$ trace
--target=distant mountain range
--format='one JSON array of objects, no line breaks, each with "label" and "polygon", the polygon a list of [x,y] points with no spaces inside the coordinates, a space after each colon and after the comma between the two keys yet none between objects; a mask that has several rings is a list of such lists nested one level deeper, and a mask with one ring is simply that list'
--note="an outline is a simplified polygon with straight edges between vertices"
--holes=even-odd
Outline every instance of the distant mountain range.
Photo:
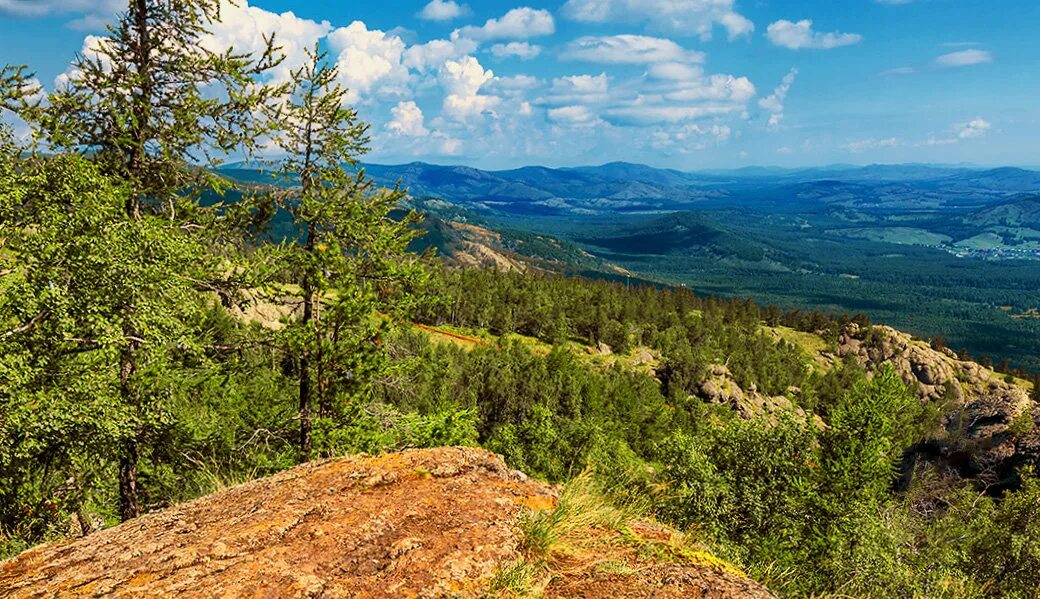
[{"label": "distant mountain range", "polygon": [[751,168],[732,171],[689,172],[625,163],[612,163],[594,167],[560,168],[532,167],[490,172],[465,166],[440,166],[417,162],[403,165],[366,165],[366,170],[379,184],[391,185],[399,181],[416,197],[437,197],[491,213],[540,215],[644,213],[713,208],[729,205],[766,206],[772,209],[806,208],[806,204],[835,205],[860,208],[883,207],[888,210],[952,207],[977,208],[998,204],[1018,194],[1040,191],[1040,172],[1016,168],[980,169],[924,165],[875,165],[863,167],[841,166],[806,169]]}]

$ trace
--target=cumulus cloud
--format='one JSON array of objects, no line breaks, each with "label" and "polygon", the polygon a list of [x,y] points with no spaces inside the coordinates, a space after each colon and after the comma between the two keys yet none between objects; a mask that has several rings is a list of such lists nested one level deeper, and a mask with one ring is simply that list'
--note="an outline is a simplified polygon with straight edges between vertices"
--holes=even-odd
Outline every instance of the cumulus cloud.
[{"label": "cumulus cloud", "polygon": [[461,5],[452,0],[431,0],[416,16],[421,19],[435,21],[450,21],[471,14],[469,7],[465,5]]},{"label": "cumulus cloud", "polygon": [[706,117],[721,116],[734,112],[737,108],[730,104],[724,103],[711,103],[692,105],[653,104],[647,102],[637,101],[630,104],[610,108],[604,111],[603,118],[610,123],[623,126],[646,126],[658,124],[668,124],[694,120]]},{"label": "cumulus cloud", "polygon": [[991,52],[977,49],[970,49],[942,55],[935,59],[936,64],[943,67],[958,67],[974,65],[993,62],[993,56]]},{"label": "cumulus cloud", "polygon": [[677,127],[667,127],[656,130],[651,133],[651,146],[668,154],[684,154],[721,145],[728,141],[732,134],[731,128],[726,125],[716,124],[703,126],[695,123],[691,123]]},{"label": "cumulus cloud", "polygon": [[771,114],[768,123],[770,128],[774,129],[778,128],[784,117],[784,106],[786,98],[798,74],[797,69],[792,68],[784,77],[770,96],[759,100],[759,107]]},{"label": "cumulus cloud", "polygon": [[533,45],[527,42],[511,42],[506,44],[496,44],[492,46],[490,50],[495,57],[502,59],[512,57],[516,57],[525,60],[530,60],[540,55],[542,48],[537,45]]},{"label": "cumulus cloud", "polygon": [[966,123],[960,124],[955,127],[958,129],[957,136],[960,139],[969,139],[978,138],[986,135],[993,125],[983,118],[976,118]]},{"label": "cumulus cloud", "polygon": [[699,65],[693,65],[685,63],[669,62],[665,62],[650,65],[647,71],[648,78],[669,81],[688,81],[695,80],[703,76],[703,68]]},{"label": "cumulus cloud", "polygon": [[456,38],[449,40],[439,39],[411,46],[404,52],[403,63],[406,67],[422,72],[430,70],[435,70],[449,60],[456,60],[476,51],[479,45],[469,38]]},{"label": "cumulus cloud", "polygon": [[857,154],[866,151],[896,147],[901,145],[900,139],[893,137],[880,139],[873,138],[849,142],[839,147],[849,152]]},{"label": "cumulus cloud", "polygon": [[671,62],[703,62],[705,58],[703,53],[688,50],[668,39],[638,35],[625,34],[605,37],[586,36],[579,38],[568,44],[561,53],[561,58],[567,60],[609,64],[637,64]]},{"label": "cumulus cloud", "polygon": [[[108,38],[88,34],[85,38],[79,54],[84,58],[91,61],[101,61],[104,66],[107,70],[110,65],[106,56],[102,52],[103,47],[107,42]],[[68,69],[56,77],[54,83],[55,88],[63,88],[72,80],[77,78],[82,75],[82,72],[71,64]]]},{"label": "cumulus cloud", "polygon": [[494,18],[487,20],[483,26],[466,26],[453,33],[453,37],[462,37],[480,41],[505,40],[522,40],[555,33],[555,22],[551,14],[545,10],[523,7],[510,10],[500,18]]},{"label": "cumulus cloud", "polygon": [[232,47],[238,52],[260,53],[265,49],[264,35],[276,34],[276,43],[286,58],[271,75],[276,82],[288,82],[292,70],[297,69],[307,61],[307,51],[313,49],[318,41],[332,32],[332,25],[326,21],[319,23],[311,20],[298,17],[292,12],[278,14],[250,6],[245,2],[234,3],[224,0],[221,7],[221,21],[213,24],[209,28],[212,34],[202,39],[202,45],[211,51],[220,52]]},{"label": "cumulus cloud", "polygon": [[562,10],[565,17],[581,22],[594,23],[618,22],[626,24],[644,22],[657,30],[680,35],[696,35],[706,39],[711,37],[715,25],[723,27],[731,40],[752,33],[754,29],[753,22],[734,11],[735,0],[568,0]]},{"label": "cumulus cloud", "polygon": [[709,100],[733,103],[741,106],[753,97],[756,92],[754,85],[745,77],[737,77],[730,75],[715,74],[710,76],[701,76],[690,79],[676,80],[662,90],[653,87],[651,91],[660,91],[660,100],[683,103]]},{"label": "cumulus cloud", "polygon": [[555,124],[570,127],[591,127],[603,122],[589,107],[581,105],[572,105],[549,109],[547,112],[548,119]]},{"label": "cumulus cloud", "polygon": [[490,111],[502,101],[500,97],[488,95],[483,95],[479,93],[483,86],[494,78],[494,73],[490,70],[485,70],[476,58],[468,56],[456,61],[446,61],[439,75],[442,85],[447,93],[443,103],[443,112],[445,117],[460,123],[468,123]]},{"label": "cumulus cloud", "polygon": [[813,30],[813,20],[804,19],[797,22],[786,20],[780,20],[768,25],[766,37],[775,45],[793,50],[804,49],[829,49],[861,43],[863,39],[859,34],[838,32],[826,33],[817,32]]},{"label": "cumulus cloud", "polygon": [[970,121],[957,123],[951,126],[948,131],[940,136],[933,134],[926,140],[917,144],[919,146],[942,146],[958,144],[963,140],[968,140],[980,138],[988,134],[992,127],[992,124],[984,118],[979,117]]},{"label": "cumulus cloud", "polygon": [[409,137],[427,137],[430,133],[424,124],[424,114],[414,101],[399,102],[391,111],[392,118],[387,124],[387,129],[398,135]]},{"label": "cumulus cloud", "polygon": [[495,77],[485,85],[482,89],[498,95],[519,95],[537,87],[542,84],[541,80],[535,77],[521,74],[520,75],[505,77]]},{"label": "cumulus cloud", "polygon": [[[601,120],[613,126],[638,127],[685,124],[701,119],[742,113],[757,91],[748,78],[722,74],[705,75],[701,66],[682,63],[661,62],[650,64],[646,73],[642,76],[620,81],[616,86],[605,73],[598,75],[578,75],[554,79],[548,93],[536,99],[534,104],[551,109],[585,105],[589,111],[568,110],[556,113],[558,120],[568,119],[577,122],[579,115],[595,114]],[[583,117],[582,122],[591,123],[592,119]]]},{"label": "cumulus cloud", "polygon": [[406,44],[398,37],[389,35],[379,30],[369,30],[364,22],[356,21],[347,27],[339,28],[328,34],[327,39],[340,71],[340,82],[349,90],[347,101],[352,103],[373,97],[386,98],[409,95],[409,73],[402,60]]},{"label": "cumulus cloud", "polygon": [[553,80],[549,93],[546,97],[539,98],[537,103],[549,106],[562,106],[580,104],[586,105],[603,103],[610,99],[609,88],[609,77],[603,73],[599,75],[579,75],[560,77]]}]

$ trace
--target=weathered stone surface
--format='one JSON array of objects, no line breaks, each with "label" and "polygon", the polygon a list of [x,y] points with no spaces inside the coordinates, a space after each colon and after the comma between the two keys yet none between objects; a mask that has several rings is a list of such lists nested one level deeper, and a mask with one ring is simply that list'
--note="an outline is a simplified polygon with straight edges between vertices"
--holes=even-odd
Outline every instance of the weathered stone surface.
[{"label": "weathered stone surface", "polygon": [[[485,596],[493,576],[521,556],[518,518],[525,510],[551,508],[557,502],[557,491],[508,468],[499,456],[471,447],[407,451],[378,457],[354,457],[309,464],[101,531],[71,542],[34,548],[0,565],[0,596],[17,598],[40,597],[474,597]],[[617,532],[614,538],[602,538],[604,555],[593,552],[553,579],[545,594],[550,597],[617,597],[770,598],[770,592],[736,573],[696,563],[658,563],[625,545]],[[629,561],[637,575],[616,579],[603,575],[597,566],[607,559]],[[650,528],[633,534],[676,534]],[[582,534],[609,534],[590,530]]]},{"label": "weathered stone surface", "polygon": [[944,436],[929,443],[935,456],[949,461],[966,475],[989,477],[996,483],[1012,474],[1015,467],[1037,463],[1040,456],[1038,431],[1012,433],[1012,424],[1024,414],[1027,419],[1036,409],[1023,386],[1005,381],[1004,377],[976,363],[962,360],[947,348],[935,350],[926,343],[887,326],[875,326],[868,330],[853,324],[847,327],[838,340],[839,358],[852,357],[872,371],[890,364],[906,383],[916,390],[923,401],[933,402],[943,409]]}]

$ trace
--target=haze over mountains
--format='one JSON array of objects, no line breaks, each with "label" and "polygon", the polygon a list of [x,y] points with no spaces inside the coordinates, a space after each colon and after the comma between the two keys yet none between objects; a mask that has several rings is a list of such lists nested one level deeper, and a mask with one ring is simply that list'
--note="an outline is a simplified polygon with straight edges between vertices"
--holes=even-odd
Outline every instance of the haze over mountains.
[{"label": "haze over mountains", "polygon": [[381,183],[389,185],[399,180],[416,196],[430,196],[513,214],[585,214],[664,210],[697,207],[714,207],[735,203],[789,208],[793,198],[801,208],[811,203],[871,206],[875,204],[911,208],[980,206],[991,205],[1019,194],[1040,190],[1040,172],[1016,168],[979,169],[923,165],[838,166],[804,169],[751,168],[733,171],[687,172],[619,162],[600,166],[555,169],[534,166],[502,171],[486,171],[463,166],[440,166],[417,162],[403,165],[366,165],[367,172]]}]

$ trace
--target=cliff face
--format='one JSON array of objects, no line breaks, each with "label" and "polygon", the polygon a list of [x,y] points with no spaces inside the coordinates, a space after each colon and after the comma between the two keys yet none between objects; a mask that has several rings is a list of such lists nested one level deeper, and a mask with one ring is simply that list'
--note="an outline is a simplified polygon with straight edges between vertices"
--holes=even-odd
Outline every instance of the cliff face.
[{"label": "cliff face", "polygon": [[[17,597],[91,596],[412,597],[474,597],[504,594],[503,575],[524,564],[526,543],[519,522],[526,514],[555,508],[558,492],[508,468],[498,456],[476,449],[444,448],[370,457],[347,458],[306,465],[120,525],[72,542],[36,548],[0,565],[0,596]],[[624,535],[592,526],[568,532],[583,539],[580,548],[566,554],[566,568],[552,575],[537,569],[528,578],[548,597],[770,597],[769,592],[717,561],[689,558],[690,552],[674,551],[675,559],[653,561],[645,555],[668,553],[639,551],[631,542],[669,546],[675,533],[651,524],[633,522]]]},{"label": "cliff face", "polygon": [[922,400],[941,406],[944,433],[920,448],[922,454],[941,460],[964,475],[981,477],[995,484],[1006,482],[1018,467],[1040,464],[1040,412],[1023,387],[973,362],[961,360],[949,349],[936,350],[907,334],[885,326],[875,326],[870,331],[851,325],[839,338],[838,355],[843,358],[850,356],[872,370],[890,364],[911,388],[916,389]]}]

